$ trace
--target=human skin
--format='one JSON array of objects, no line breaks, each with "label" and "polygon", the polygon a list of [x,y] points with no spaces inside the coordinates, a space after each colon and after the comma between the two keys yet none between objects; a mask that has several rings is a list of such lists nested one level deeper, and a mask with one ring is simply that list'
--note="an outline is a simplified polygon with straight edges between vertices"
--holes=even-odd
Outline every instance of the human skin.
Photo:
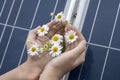
[{"label": "human skin", "polygon": [[65,29],[65,33],[66,32],[70,30],[73,30],[77,33],[78,37],[77,41],[72,44],[68,44],[67,42],[66,46],[67,45],[66,51],[60,55],[60,56],[53,59],[47,64],[44,70],[41,75],[39,80],[60,80],[62,76],[76,67],[85,61],[85,56],[86,46],[86,42],[83,36],[82,35],[75,26],[70,25],[66,25]]},{"label": "human skin", "polygon": [[[32,56],[28,55],[28,57],[26,61],[23,64],[16,68],[0,76],[0,80],[38,80],[40,76],[41,80],[58,80],[67,72],[73,69],[77,66],[83,62],[84,62],[85,58],[85,53],[86,45],[85,40],[81,33],[79,33],[79,31],[74,26],[70,25],[66,25],[66,23],[62,22],[64,23],[53,21],[46,24],[49,26],[50,30],[49,29],[49,34],[45,35],[46,36],[40,37],[38,36],[37,31],[40,28],[38,27],[34,29],[29,32],[28,37],[26,41],[27,49],[29,49],[31,47],[29,43],[29,41],[31,42],[35,42],[41,46],[42,47],[46,41],[49,41],[54,34],[58,33],[62,35],[64,35],[64,32],[66,32],[72,29],[73,30],[76,32],[79,37],[78,37],[77,41],[70,45],[68,44],[65,45],[67,46],[65,52],[63,53],[59,56],[53,59],[50,55],[42,53],[41,52],[41,57],[36,56]],[[57,26],[59,28],[53,28],[53,26]],[[39,75],[43,74],[42,75],[42,76]],[[57,75],[56,73],[57,71]]]},{"label": "human skin", "polygon": [[[41,55],[41,57],[36,56],[32,56],[28,55],[28,57],[26,61],[21,65],[14,69],[0,76],[0,80],[37,80],[39,79],[39,75],[41,74],[44,68],[49,61],[53,59],[52,58],[50,55],[47,54],[46,56],[44,53],[40,53]],[[58,33],[62,33],[61,31],[63,30],[65,25],[67,24],[63,22],[63,24],[60,23],[62,22],[56,22],[55,20],[53,21],[52,21],[46,24],[48,25],[50,30],[49,29],[49,34],[46,35],[42,37],[38,36],[37,31],[40,27],[38,27],[34,29],[30,30],[26,41],[26,46],[28,50],[31,47],[29,43],[28,45],[29,41],[31,42],[35,42],[41,46],[42,47],[46,41],[49,41],[54,34]],[[53,26],[57,26],[59,28],[55,28],[54,30]]]}]

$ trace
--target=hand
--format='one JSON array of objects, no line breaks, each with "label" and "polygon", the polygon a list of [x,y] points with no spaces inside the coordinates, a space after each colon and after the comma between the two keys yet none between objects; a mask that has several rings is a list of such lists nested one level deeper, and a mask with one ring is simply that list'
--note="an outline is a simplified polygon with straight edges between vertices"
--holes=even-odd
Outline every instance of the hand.
[{"label": "hand", "polygon": [[[47,63],[52,59],[51,56],[47,55],[44,55],[44,53],[40,53],[42,54],[40,59],[38,56],[29,56],[28,54],[28,57],[27,61],[18,67],[0,76],[0,80],[38,80],[39,76]],[[27,48],[28,50],[31,46],[28,41],[33,42],[35,42],[41,46],[43,46],[46,41],[50,40],[52,36],[56,33],[62,34],[62,30],[63,30],[65,25],[63,21],[62,25],[61,22],[57,22],[53,21],[47,24],[49,26],[50,30],[49,29],[49,34],[45,35],[46,36],[40,37],[38,36],[37,31],[39,28],[39,27],[36,28],[30,31],[27,39],[27,44],[26,42],[27,46]],[[53,26],[55,26],[58,28],[53,28]]]},{"label": "hand", "polygon": [[66,25],[65,29],[65,33],[66,32],[70,30],[73,30],[77,33],[78,37],[77,41],[72,44],[71,45],[67,43],[66,45],[67,45],[66,51],[59,56],[53,59],[48,63],[43,72],[40,78],[40,80],[58,80],[66,73],[70,71],[85,61],[85,56],[86,46],[86,42],[84,38],[81,33],[79,33],[78,29],[75,29],[77,28],[71,25]]},{"label": "hand", "polygon": [[[27,48],[28,50],[31,46],[32,45],[29,43],[33,42],[37,42],[35,43],[39,44],[40,47],[44,47],[42,46],[46,43],[45,42],[49,41],[52,37],[53,35],[54,37],[54,34],[58,33],[62,35],[63,34],[62,30],[63,31],[66,24],[67,23],[61,22],[63,23],[59,22],[53,21],[51,23],[50,21],[47,25],[49,26],[49,31],[47,35],[41,37],[39,36],[38,35],[37,30],[41,27],[38,27],[34,29],[29,32],[26,44],[27,44]],[[52,58],[49,54],[40,53],[41,55],[39,58],[37,54],[37,56],[32,56],[28,55],[28,58],[26,62],[29,66],[30,64],[29,68],[34,68],[33,71],[34,69],[34,74],[36,74],[35,78],[36,77],[38,77],[41,73],[46,65]],[[53,27],[56,26],[56,28]]]}]

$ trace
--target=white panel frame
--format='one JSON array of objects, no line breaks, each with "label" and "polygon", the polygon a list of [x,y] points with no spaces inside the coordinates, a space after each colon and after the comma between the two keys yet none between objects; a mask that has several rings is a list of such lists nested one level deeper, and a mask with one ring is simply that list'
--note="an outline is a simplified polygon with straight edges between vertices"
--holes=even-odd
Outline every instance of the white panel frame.
[{"label": "white panel frame", "polygon": [[87,11],[90,1],[91,0],[67,0],[67,1],[64,12],[65,15],[67,20],[68,20],[74,25],[78,28],[79,28],[79,29],[81,32],[84,22]]},{"label": "white panel frame", "polygon": [[[87,11],[90,1],[91,0],[67,0],[67,2],[65,8],[64,13],[66,17],[66,20],[70,21],[70,23],[76,26],[79,30],[80,31],[81,31],[84,23],[85,18]],[[63,78],[62,80],[68,80],[69,74],[68,72]]]}]

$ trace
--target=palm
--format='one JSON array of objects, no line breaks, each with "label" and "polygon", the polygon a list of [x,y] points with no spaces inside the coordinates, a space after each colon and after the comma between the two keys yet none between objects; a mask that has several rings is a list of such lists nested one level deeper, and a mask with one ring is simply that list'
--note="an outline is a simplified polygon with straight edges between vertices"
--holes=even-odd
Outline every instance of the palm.
[{"label": "palm", "polygon": [[84,37],[79,32],[75,27],[71,25],[67,25],[65,28],[65,32],[69,31],[70,30],[74,30],[78,36],[77,42],[76,40],[74,43],[70,44],[66,43],[66,49],[64,53],[58,57],[53,59],[48,65],[48,66],[52,66],[55,70],[56,68],[56,73],[57,71],[60,72],[62,73],[60,74],[65,74],[67,72],[71,70],[80,64],[84,61],[85,55],[86,44],[84,43],[80,43],[81,41],[85,41]]},{"label": "palm", "polygon": [[[65,24],[63,23],[62,25],[61,22],[51,21],[53,22],[49,22],[47,25],[49,26],[49,31],[47,35],[41,37],[37,35],[39,34],[37,32],[40,27],[38,27],[30,31],[28,36],[27,41],[33,42],[37,43],[40,47],[44,47],[42,46],[53,37],[51,36],[54,36],[54,34],[59,33],[59,34],[63,34],[63,32],[62,32],[64,29]],[[48,55],[43,54],[42,53],[40,57],[36,56],[29,56],[28,54],[28,59],[34,61],[36,63],[41,63],[42,68],[44,68],[44,66],[53,58],[47,54]],[[27,44],[27,48],[28,50],[31,46],[28,42]],[[52,27],[55,26],[56,26],[56,28]]]}]

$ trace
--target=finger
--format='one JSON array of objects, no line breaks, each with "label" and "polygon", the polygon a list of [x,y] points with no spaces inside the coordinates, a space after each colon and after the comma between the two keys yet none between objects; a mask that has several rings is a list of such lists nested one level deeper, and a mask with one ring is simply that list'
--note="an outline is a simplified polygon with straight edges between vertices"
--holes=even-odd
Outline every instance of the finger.
[{"label": "finger", "polygon": [[56,32],[55,34],[65,35],[64,34],[64,28],[62,28],[62,29]]},{"label": "finger", "polygon": [[56,25],[58,22],[54,20],[46,24],[48,25],[51,30],[55,24]]},{"label": "finger", "polygon": [[66,47],[65,52],[69,51],[70,49],[71,51],[70,44],[67,44]]},{"label": "finger", "polygon": [[[71,30],[75,31],[77,36],[78,36],[77,41],[76,41],[73,43],[71,44],[76,44],[76,43],[81,41],[86,39],[83,37],[83,36],[76,27],[70,24],[68,24],[67,26],[66,24],[65,31],[66,32]],[[71,49],[73,49],[75,46],[76,45],[71,45]],[[66,45],[69,46],[68,42]]]},{"label": "finger", "polygon": [[72,52],[69,54],[77,57],[78,56],[86,50],[86,41],[84,40],[82,41],[78,44],[79,45],[70,51]]},{"label": "finger", "polygon": [[86,51],[85,51],[80,55],[79,56],[76,60],[74,64],[75,67],[83,63],[85,60]]},{"label": "finger", "polygon": [[[37,30],[38,31],[39,30],[41,26],[39,26],[32,30],[32,32],[36,35],[36,39],[41,40],[39,41],[45,42],[49,40],[48,36],[47,38],[45,34],[45,36],[38,36]],[[52,21],[47,24],[48,26],[52,26],[56,24],[58,22],[54,21]]]},{"label": "finger", "polygon": [[65,26],[66,24],[66,22],[59,22],[58,22],[54,20],[50,22],[46,25],[48,25],[51,31],[52,29],[53,31],[54,27],[55,25],[57,27],[59,23],[62,25],[60,26]]},{"label": "finger", "polygon": [[28,36],[26,42],[27,49],[29,49],[31,47],[33,42],[35,42],[35,40],[36,36],[32,30],[30,30],[28,34]]},{"label": "finger", "polygon": [[56,58],[60,60],[60,59],[64,61],[64,62],[67,61],[65,62],[70,62],[71,66],[72,65],[75,63],[76,59],[76,57],[77,59],[79,55],[80,55],[85,51],[86,47],[84,46],[86,46],[85,41],[83,41],[79,43],[77,47],[76,47],[72,50],[70,50],[62,54],[58,57]]},{"label": "finger", "polygon": [[[40,36],[36,38],[38,39],[38,40],[42,42],[42,44],[43,44],[50,40],[51,39],[47,36],[41,36],[43,37]],[[64,29],[59,30],[56,34],[58,34],[63,35],[64,33]],[[53,37],[52,35],[51,37]]]},{"label": "finger", "polygon": [[[67,43],[66,42],[66,46],[71,47],[68,49],[72,50],[71,49],[75,48],[78,42],[77,43],[78,39],[77,39],[76,41],[71,44]],[[69,32],[68,31],[72,30],[76,32],[74,29],[74,28],[71,24],[67,24],[69,25],[66,25],[65,30],[65,32]]]},{"label": "finger", "polygon": [[[73,27],[69,24],[67,24],[65,28],[65,33],[71,30],[72,28]],[[71,50],[71,43],[70,45],[67,41],[66,43],[66,51]]]},{"label": "finger", "polygon": [[71,50],[78,46],[78,45],[80,42],[77,38],[77,41],[76,41],[71,44],[67,44],[68,47],[70,47],[66,49],[66,51]]},{"label": "finger", "polygon": [[57,26],[55,28],[51,27],[51,31],[50,29],[49,32],[47,36],[50,38],[55,35],[55,34],[59,32],[60,34],[61,30],[63,30],[64,27],[60,21],[59,23],[58,23],[55,25],[53,26]]},{"label": "finger", "polygon": [[41,26],[37,26],[36,28],[32,29],[33,33],[37,35],[38,35],[38,30],[39,30]]},{"label": "finger", "polygon": [[85,39],[81,32],[74,26],[73,27],[74,30],[78,36],[78,40],[80,41],[85,40]]},{"label": "finger", "polygon": [[84,35],[83,37],[82,33],[78,32],[78,30],[79,29],[75,30],[77,33],[79,42],[80,41],[85,40]]},{"label": "finger", "polygon": [[78,36],[78,40],[83,41],[81,40],[85,40],[85,39],[82,34],[83,33],[79,33],[81,32],[77,29],[78,28],[70,24],[68,24],[67,26],[66,24],[65,32],[66,32],[70,30],[74,30]]},{"label": "finger", "polygon": [[[50,29],[52,28],[52,26],[57,24],[58,23],[54,20],[48,23],[47,24]],[[39,30],[41,26],[39,26],[35,28],[32,30],[36,35],[38,35],[37,31]]]},{"label": "finger", "polygon": [[28,35],[27,40],[34,41],[35,41],[36,36],[33,30],[30,30]]},{"label": "finger", "polygon": [[[67,58],[68,57],[75,59],[80,55],[82,54],[80,53],[83,53],[86,49],[86,41],[81,41],[78,45],[78,46],[73,49],[68,51],[61,55]],[[69,48],[69,47],[68,46],[68,48]]]},{"label": "finger", "polygon": [[71,45],[71,50],[75,48],[75,46],[76,48],[79,43],[80,42],[76,41],[72,44]]}]

